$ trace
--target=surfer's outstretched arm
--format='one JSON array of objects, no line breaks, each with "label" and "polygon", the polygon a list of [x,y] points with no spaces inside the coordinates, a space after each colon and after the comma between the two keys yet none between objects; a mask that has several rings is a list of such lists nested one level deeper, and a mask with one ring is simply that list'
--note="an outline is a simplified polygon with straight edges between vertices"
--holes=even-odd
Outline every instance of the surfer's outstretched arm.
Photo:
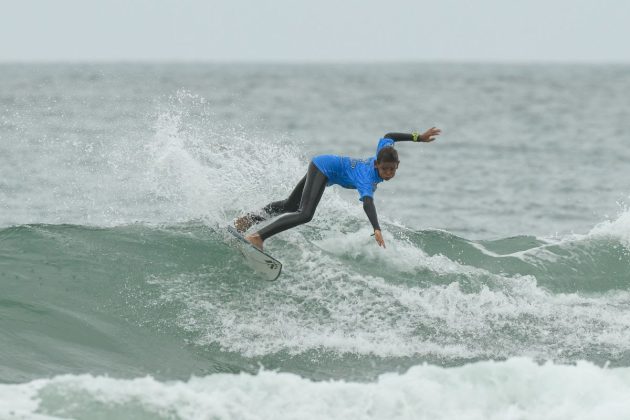
[{"label": "surfer's outstretched arm", "polygon": [[395,142],[402,141],[425,142],[431,142],[435,140],[435,136],[441,134],[441,130],[435,127],[431,127],[430,129],[421,134],[416,132],[410,133],[387,133],[384,137],[392,140]]},{"label": "surfer's outstretched arm", "polygon": [[378,221],[376,210],[373,198],[369,196],[365,196],[363,199],[363,207],[366,214],[374,230],[374,235],[377,242],[379,246],[386,247],[383,239]]}]

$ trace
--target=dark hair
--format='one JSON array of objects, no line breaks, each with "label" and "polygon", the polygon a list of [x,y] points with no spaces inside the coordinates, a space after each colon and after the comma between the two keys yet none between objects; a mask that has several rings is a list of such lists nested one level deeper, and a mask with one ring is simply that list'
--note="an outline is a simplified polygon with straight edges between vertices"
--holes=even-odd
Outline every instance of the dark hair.
[{"label": "dark hair", "polygon": [[384,147],[384,148],[380,150],[377,156],[377,163],[390,162],[395,163],[399,163],[398,153],[397,152],[393,147]]}]

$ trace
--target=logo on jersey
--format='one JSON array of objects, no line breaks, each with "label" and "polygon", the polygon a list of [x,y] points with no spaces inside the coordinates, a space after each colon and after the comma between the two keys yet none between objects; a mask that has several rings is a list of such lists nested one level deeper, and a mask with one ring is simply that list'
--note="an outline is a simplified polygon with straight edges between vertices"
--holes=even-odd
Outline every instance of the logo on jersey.
[{"label": "logo on jersey", "polygon": [[359,159],[353,158],[350,160],[351,168],[354,169],[359,163],[363,164],[367,164],[369,163],[369,159]]}]

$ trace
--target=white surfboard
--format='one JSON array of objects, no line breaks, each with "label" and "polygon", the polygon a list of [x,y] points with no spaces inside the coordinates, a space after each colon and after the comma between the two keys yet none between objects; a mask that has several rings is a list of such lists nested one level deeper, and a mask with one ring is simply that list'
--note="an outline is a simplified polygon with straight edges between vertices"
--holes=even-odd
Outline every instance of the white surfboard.
[{"label": "white surfboard", "polygon": [[247,241],[233,226],[229,225],[226,230],[236,238],[235,244],[243,256],[247,265],[267,280],[272,281],[276,280],[281,273],[282,267],[282,263],[277,260],[268,254],[260,250]]}]

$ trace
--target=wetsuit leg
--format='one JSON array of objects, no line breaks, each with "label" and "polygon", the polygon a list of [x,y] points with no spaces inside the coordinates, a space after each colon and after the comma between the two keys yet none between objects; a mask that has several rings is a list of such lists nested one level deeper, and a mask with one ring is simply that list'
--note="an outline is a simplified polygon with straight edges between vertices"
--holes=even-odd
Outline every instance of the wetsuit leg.
[{"label": "wetsuit leg", "polygon": [[240,220],[236,224],[240,231],[244,231],[254,224],[259,223],[277,215],[288,212],[294,212],[298,209],[300,202],[306,179],[306,174],[298,183],[287,199],[270,203],[263,208],[257,211],[249,213],[237,220]]},{"label": "wetsuit leg", "polygon": [[279,201],[273,202],[264,207],[263,211],[269,215],[269,217],[288,212],[295,212],[298,208],[300,203],[306,180],[307,176],[305,175],[299,182],[291,193],[287,199]]},{"label": "wetsuit leg", "polygon": [[308,169],[299,206],[295,211],[283,215],[257,232],[263,240],[283,231],[298,225],[306,223],[312,220],[315,210],[320,200],[326,186],[328,180],[326,176],[311,162]]}]

